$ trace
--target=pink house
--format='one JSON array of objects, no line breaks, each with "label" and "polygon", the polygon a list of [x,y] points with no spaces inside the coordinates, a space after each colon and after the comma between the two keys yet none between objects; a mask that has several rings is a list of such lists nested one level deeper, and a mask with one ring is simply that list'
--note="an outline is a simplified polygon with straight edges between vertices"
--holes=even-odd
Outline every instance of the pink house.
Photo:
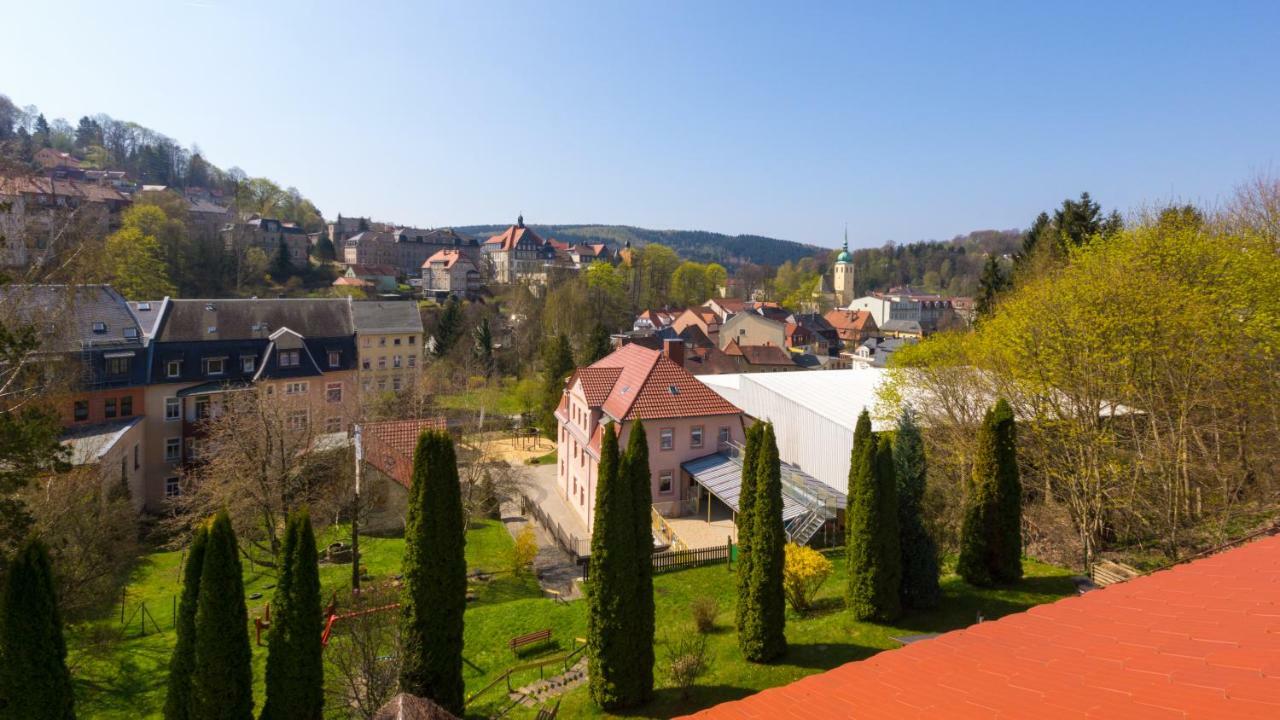
[{"label": "pink house", "polygon": [[622,347],[592,365],[577,369],[567,382],[563,398],[557,410],[558,488],[566,501],[584,520],[588,531],[592,531],[600,445],[605,423],[617,423],[621,447],[625,449],[635,422],[642,419],[648,441],[653,505],[666,517],[693,513],[698,492],[682,474],[681,463],[716,453],[724,443],[744,443],[743,412],[714,392],[683,368],[683,346],[680,340],[666,340],[661,351],[630,344]]}]

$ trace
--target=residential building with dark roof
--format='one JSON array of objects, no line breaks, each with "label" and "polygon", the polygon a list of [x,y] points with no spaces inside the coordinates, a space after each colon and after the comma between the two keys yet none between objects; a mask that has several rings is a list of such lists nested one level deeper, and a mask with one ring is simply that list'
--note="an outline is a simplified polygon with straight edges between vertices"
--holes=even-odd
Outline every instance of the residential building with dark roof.
[{"label": "residential building with dark roof", "polygon": [[627,344],[592,365],[578,368],[567,380],[557,415],[557,487],[561,498],[583,519],[588,533],[592,529],[602,434],[606,425],[613,424],[624,449],[636,422],[643,421],[649,446],[652,507],[666,516],[692,513],[698,498],[681,469],[681,463],[717,452],[718,447],[745,441],[741,411],[699,381],[683,367],[682,342],[668,339],[661,351]]},{"label": "residential building with dark roof", "polygon": [[284,222],[273,218],[264,218],[255,216],[243,223],[233,223],[223,228],[223,237],[224,247],[228,252],[237,253],[248,247],[260,249],[270,261],[274,261],[283,248],[290,265],[295,268],[307,268],[310,246],[310,241],[304,229],[293,223]]},{"label": "residential building with dark roof", "polygon": [[373,393],[397,392],[416,386],[421,375],[424,346],[423,324],[416,302],[409,300],[352,302],[351,308],[358,349],[360,387],[362,392]]}]

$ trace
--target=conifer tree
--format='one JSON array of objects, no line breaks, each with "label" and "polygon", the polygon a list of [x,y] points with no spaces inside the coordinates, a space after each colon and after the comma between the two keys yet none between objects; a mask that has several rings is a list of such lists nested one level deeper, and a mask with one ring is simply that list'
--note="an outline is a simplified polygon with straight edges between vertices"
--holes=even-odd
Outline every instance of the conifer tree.
[{"label": "conifer tree", "polygon": [[280,240],[272,262],[271,273],[276,280],[281,281],[288,277],[291,273],[292,266],[290,260],[287,245],[283,240]]},{"label": "conifer tree", "polygon": [[783,585],[785,534],[782,518],[782,497],[780,460],[772,423],[765,423],[757,435],[759,448],[753,462],[753,470],[756,478],[752,490],[755,498],[752,504],[751,539],[750,543],[752,557],[746,593],[748,603],[742,618],[743,624],[739,634],[739,644],[747,660],[754,662],[769,662],[786,651],[785,624],[785,597]]},{"label": "conifer tree", "polygon": [[872,433],[869,415],[865,409],[859,417],[855,430],[851,464],[846,522],[847,528],[846,558],[848,569],[848,586],[846,590],[846,603],[857,620],[891,621],[900,614],[901,607],[899,595],[901,577],[896,494],[891,448],[886,439],[883,443]]},{"label": "conifer tree", "polygon": [[987,412],[979,435],[972,480],[970,484],[961,536],[961,549],[956,571],[969,583],[981,586],[1017,582],[1021,577],[1021,488],[1017,466],[1015,425],[1012,410],[1007,401],[1002,398]]},{"label": "conifer tree", "polygon": [[603,323],[597,322],[594,326],[583,347],[579,364],[581,366],[589,365],[608,355],[613,350],[609,332]]},{"label": "conifer tree", "polygon": [[922,520],[921,511],[926,482],[927,466],[922,436],[913,411],[908,406],[901,414],[893,444],[893,452],[898,492],[898,507],[902,573],[901,596],[903,608],[935,608],[941,599],[937,547]]},{"label": "conifer tree", "polygon": [[652,491],[647,438],[643,424],[638,419],[631,428],[627,449],[621,460],[621,472],[628,480],[632,497],[635,541],[635,566],[634,575],[636,586],[632,596],[635,606],[633,615],[635,623],[633,657],[637,703],[642,703],[652,698],[654,683],[654,642],[656,627],[652,564],[653,538],[651,514],[652,506]]},{"label": "conifer tree", "polygon": [[247,628],[248,620],[237,541],[227,512],[223,510],[216,514],[209,526],[199,585],[195,624],[192,688],[191,720],[251,720],[253,711],[251,651]]},{"label": "conifer tree", "polygon": [[268,645],[266,676],[266,696],[260,720],[321,720],[324,705],[321,637],[323,628],[317,548],[308,511],[304,509],[291,514],[287,524],[281,575],[273,599],[273,616]]},{"label": "conifer tree", "polygon": [[163,711],[164,720],[189,720],[191,708],[192,675],[195,661],[195,627],[201,577],[208,534],[208,523],[201,523],[196,528],[187,552],[183,574],[183,588],[175,621],[176,639],[170,660],[166,699]]},{"label": "conifer tree", "polygon": [[618,444],[614,423],[606,425],[602,436],[589,564],[588,670],[592,699],[605,710],[622,708],[633,703],[632,689],[635,685],[631,638],[640,631],[628,613],[634,609],[635,579],[635,525],[632,521],[633,503],[631,485],[621,474]]},{"label": "conifer tree", "polygon": [[735,624],[741,641],[746,625],[746,618],[752,611],[752,600],[749,593],[752,561],[752,543],[755,537],[753,522],[754,518],[753,512],[756,495],[754,488],[757,480],[756,462],[761,450],[763,424],[757,422],[747,429],[745,446],[742,453],[741,474],[741,485],[739,491],[739,506],[736,522],[738,549],[738,558],[736,571],[737,599],[735,610]]},{"label": "conifer tree", "polygon": [[434,336],[435,340],[434,353],[437,357],[446,355],[463,332],[463,319],[461,305],[455,296],[451,296],[446,302],[440,316]]},{"label": "conifer tree", "polygon": [[444,431],[428,431],[420,436],[415,453],[403,562],[404,585],[401,608],[402,616],[403,656],[400,681],[402,691],[431,699],[450,712],[461,715],[464,699],[464,686],[462,674],[463,629],[466,598],[466,573],[464,519],[456,457],[452,439]]},{"label": "conifer tree", "polygon": [[66,665],[66,649],[48,552],[43,543],[35,539],[27,539],[10,566],[0,608],[0,719],[46,718],[53,720],[75,720],[70,672]]},{"label": "conifer tree", "polygon": [[559,334],[544,346],[542,355],[543,377],[543,401],[540,421],[543,432],[546,437],[554,439],[556,434],[558,425],[554,413],[563,395],[565,379],[574,369],[572,350],[568,337],[563,334]]}]

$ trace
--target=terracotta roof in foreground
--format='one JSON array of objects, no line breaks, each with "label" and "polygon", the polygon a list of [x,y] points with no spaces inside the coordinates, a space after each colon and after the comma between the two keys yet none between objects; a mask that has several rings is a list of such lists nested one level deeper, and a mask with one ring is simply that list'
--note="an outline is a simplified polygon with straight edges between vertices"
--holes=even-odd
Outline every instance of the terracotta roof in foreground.
[{"label": "terracotta roof in foreground", "polygon": [[1235,718],[1280,718],[1280,536],[1273,536],[1215,555],[1143,577],[921,641],[689,716],[700,720],[783,718]]}]

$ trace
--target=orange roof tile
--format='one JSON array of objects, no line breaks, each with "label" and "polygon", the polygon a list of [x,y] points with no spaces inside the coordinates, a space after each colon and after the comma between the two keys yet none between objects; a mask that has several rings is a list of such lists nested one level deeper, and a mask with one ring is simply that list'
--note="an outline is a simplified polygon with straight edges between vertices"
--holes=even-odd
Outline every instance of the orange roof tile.
[{"label": "orange roof tile", "polygon": [[411,483],[413,459],[419,436],[427,430],[447,430],[447,419],[443,417],[364,423],[361,427],[366,462],[394,479],[404,486],[409,487]]},{"label": "orange roof tile", "polygon": [[525,226],[512,225],[499,235],[492,236],[486,241],[486,245],[498,245],[501,250],[512,250],[526,240],[534,243],[538,246],[543,245],[543,240],[532,229]]},{"label": "orange roof tile", "polygon": [[598,367],[591,366],[577,369],[567,385],[571,388],[575,381],[581,381],[586,399],[589,407],[596,408],[602,405],[613,388],[622,371],[620,367]]},{"label": "orange roof tile", "polygon": [[918,642],[688,716],[705,720],[748,718],[1042,718],[1273,718],[1280,717],[1280,536],[1273,536],[1194,562]]},{"label": "orange roof tile", "polygon": [[631,344],[622,347],[595,363],[590,368],[615,368],[621,370],[602,406],[603,411],[610,416],[622,420],[740,414],[740,410],[695,378],[692,374],[663,355],[662,351]]}]

